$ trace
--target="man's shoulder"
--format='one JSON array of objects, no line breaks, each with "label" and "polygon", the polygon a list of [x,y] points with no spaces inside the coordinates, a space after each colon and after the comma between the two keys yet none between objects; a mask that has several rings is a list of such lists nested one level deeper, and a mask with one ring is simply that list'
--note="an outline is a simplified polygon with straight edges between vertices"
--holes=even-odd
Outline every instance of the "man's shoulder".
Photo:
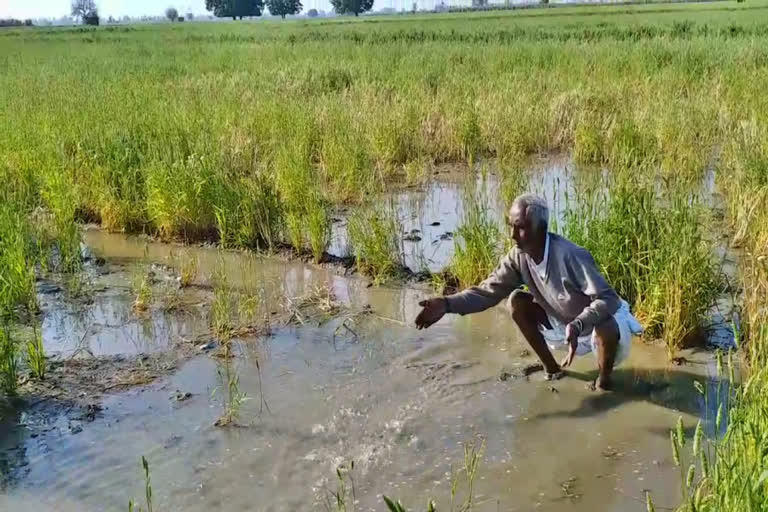
[{"label": "man's shoulder", "polygon": [[549,233],[550,239],[550,250],[552,254],[556,254],[558,258],[569,259],[581,259],[586,258],[593,259],[589,250],[561,236],[554,233]]},{"label": "man's shoulder", "polygon": [[502,257],[502,262],[512,263],[513,265],[518,266],[520,259],[522,253],[519,248],[515,245],[510,248],[510,250],[505,253]]}]

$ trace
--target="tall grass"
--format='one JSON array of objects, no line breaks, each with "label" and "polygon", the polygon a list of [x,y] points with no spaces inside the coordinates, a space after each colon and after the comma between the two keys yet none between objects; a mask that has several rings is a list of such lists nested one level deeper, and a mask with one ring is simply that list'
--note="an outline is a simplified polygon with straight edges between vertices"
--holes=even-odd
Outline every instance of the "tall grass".
[{"label": "tall grass", "polygon": [[591,182],[576,191],[576,198],[570,201],[565,213],[563,231],[567,237],[589,249],[604,274],[620,295],[631,304],[650,337],[660,337],[665,343],[671,356],[680,347],[695,342],[694,337],[702,335],[707,313],[722,290],[720,274],[714,256],[714,241],[703,232],[710,219],[701,205],[686,189],[666,188],[659,195],[655,186],[636,172],[618,172],[611,177],[610,184]]},{"label": "tall grass", "polygon": [[360,271],[373,278],[375,283],[381,283],[401,273],[403,268],[402,245],[402,229],[394,208],[391,204],[390,207],[379,211],[369,208],[356,211],[349,219],[347,228],[350,243],[353,249]]},{"label": "tall grass", "polygon": [[229,282],[224,268],[223,261],[219,259],[214,277],[214,296],[210,312],[210,323],[212,331],[221,342],[228,348],[230,339],[234,330],[237,326],[238,298],[236,293]]},{"label": "tall grass", "polygon": [[30,248],[31,238],[28,226],[23,217],[23,212],[14,211],[14,204],[0,204],[0,313],[9,314],[18,306],[24,306],[35,311],[37,307],[37,301],[35,293],[35,279],[33,263],[36,259]]},{"label": "tall grass", "polygon": [[485,194],[475,191],[473,181],[470,186],[465,188],[463,205],[464,209],[461,222],[455,234],[454,253],[449,266],[449,271],[456,279],[460,287],[464,288],[476,284],[486,278],[490,272],[497,264],[501,252],[499,243],[501,236],[498,222],[493,219]]},{"label": "tall grass", "polygon": [[45,378],[46,370],[46,358],[41,331],[40,331],[35,324],[33,331],[33,336],[32,340],[27,341],[26,348],[26,355],[27,365],[32,376],[37,379],[42,380]]},{"label": "tall grass", "polygon": [[8,395],[13,395],[16,393],[18,374],[18,348],[16,342],[12,336],[8,325],[5,322],[0,329],[0,388]]},{"label": "tall grass", "polygon": [[768,451],[768,438],[764,435],[768,428],[768,374],[766,370],[768,354],[768,195],[765,188],[768,183],[768,118],[765,114],[768,101],[763,91],[755,91],[746,84],[739,84],[731,94],[742,102],[725,128],[727,134],[720,165],[719,185],[725,196],[728,221],[733,232],[732,244],[740,249],[739,282],[741,293],[740,314],[735,328],[736,340],[740,350],[742,379],[735,383],[733,366],[729,364],[731,390],[727,411],[718,411],[718,423],[728,421],[725,436],[717,437],[720,431],[716,429],[715,438],[707,442],[709,460],[702,459],[689,486],[691,490],[680,510],[685,512],[700,511],[705,512],[726,510],[737,512],[764,510],[768,499],[768,462],[765,456]]},{"label": "tall grass", "polygon": [[[24,50],[10,57],[1,84],[8,93],[0,128],[14,135],[2,144],[15,172],[30,173],[31,198],[53,211],[66,262],[76,253],[71,218],[98,220],[108,229],[153,232],[165,238],[218,239],[226,246],[270,248],[277,242],[291,242],[298,250],[310,247],[317,259],[327,235],[328,217],[317,205],[364,201],[405,174],[411,182],[427,176],[430,163],[496,157],[513,163],[534,152],[571,148],[578,160],[620,166],[650,164],[671,175],[696,177],[706,165],[718,140],[732,89],[751,79],[765,56],[760,43],[768,31],[745,10],[733,14],[727,23],[695,10],[643,16],[573,14],[584,26],[563,22],[564,17],[521,18],[515,31],[506,26],[505,17],[434,18],[430,25],[400,21],[374,27],[331,23],[322,32],[292,24],[259,32],[247,26],[194,26],[168,32],[152,26],[126,32],[17,32],[0,39],[0,45]],[[262,57],[256,64],[248,56],[251,44],[257,43]],[[93,85],[84,89],[78,80],[86,72]],[[150,57],[139,51],[147,44],[155,49]],[[25,66],[26,58],[34,58],[41,66]],[[114,44],[90,44],[94,37]]]}]

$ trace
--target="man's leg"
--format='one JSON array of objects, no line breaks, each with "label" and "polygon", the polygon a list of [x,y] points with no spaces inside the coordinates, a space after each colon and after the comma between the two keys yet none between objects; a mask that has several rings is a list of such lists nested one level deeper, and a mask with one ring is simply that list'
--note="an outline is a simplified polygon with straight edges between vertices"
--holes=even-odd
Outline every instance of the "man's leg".
[{"label": "man's leg", "polygon": [[612,384],[611,376],[613,369],[618,348],[620,334],[618,326],[615,319],[612,317],[595,328],[594,336],[597,348],[597,355],[599,371],[598,377],[594,384],[596,388],[606,390],[611,388]]},{"label": "man's leg", "polygon": [[518,326],[526,340],[542,362],[547,373],[553,374],[560,371],[560,367],[555,360],[546,343],[539,329],[539,325],[550,326],[545,312],[539,305],[534,302],[532,295],[521,290],[517,290],[509,297],[509,307],[512,318]]}]

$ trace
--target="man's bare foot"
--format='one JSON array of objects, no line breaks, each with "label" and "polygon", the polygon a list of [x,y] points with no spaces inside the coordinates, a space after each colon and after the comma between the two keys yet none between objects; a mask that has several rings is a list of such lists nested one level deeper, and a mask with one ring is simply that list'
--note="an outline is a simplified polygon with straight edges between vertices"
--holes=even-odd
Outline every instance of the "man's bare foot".
[{"label": "man's bare foot", "polygon": [[599,377],[595,380],[587,384],[587,389],[591,391],[601,390],[602,391],[608,391],[612,389],[613,385],[612,380],[608,377]]},{"label": "man's bare foot", "polygon": [[523,366],[522,372],[523,376],[528,376],[534,373],[539,372],[544,370],[544,366],[540,363],[534,363],[526,365],[524,368]]}]

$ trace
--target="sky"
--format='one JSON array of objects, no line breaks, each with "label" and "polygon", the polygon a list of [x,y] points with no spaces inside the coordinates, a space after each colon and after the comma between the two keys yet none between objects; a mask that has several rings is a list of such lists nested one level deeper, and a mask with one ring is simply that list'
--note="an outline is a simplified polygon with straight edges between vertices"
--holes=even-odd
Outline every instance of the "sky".
[{"label": "sky", "polygon": [[[163,15],[166,8],[172,5],[177,8],[180,13],[192,12],[196,14],[206,14],[204,0],[170,0],[166,2],[155,0],[95,0],[101,16],[120,16]],[[0,0],[0,18],[15,18],[19,19],[32,18],[57,18],[70,14],[71,6],[71,0]]]},{"label": "sky", "polygon": [[[197,15],[202,14],[209,14],[205,9],[205,0],[96,0],[100,15],[104,17],[112,16],[117,17],[127,15],[133,17],[144,15],[153,16],[163,16],[166,8],[173,5],[181,15],[191,12]],[[59,18],[70,14],[71,8],[71,0],[0,0],[0,18],[32,19],[39,18]],[[410,8],[413,0],[375,0],[374,9],[379,9],[385,7]],[[329,0],[303,0],[304,9],[316,8],[320,10],[331,10]],[[437,0],[420,0],[419,6],[432,7]],[[446,0],[446,4],[460,4],[469,2],[456,1],[450,2]]]}]

